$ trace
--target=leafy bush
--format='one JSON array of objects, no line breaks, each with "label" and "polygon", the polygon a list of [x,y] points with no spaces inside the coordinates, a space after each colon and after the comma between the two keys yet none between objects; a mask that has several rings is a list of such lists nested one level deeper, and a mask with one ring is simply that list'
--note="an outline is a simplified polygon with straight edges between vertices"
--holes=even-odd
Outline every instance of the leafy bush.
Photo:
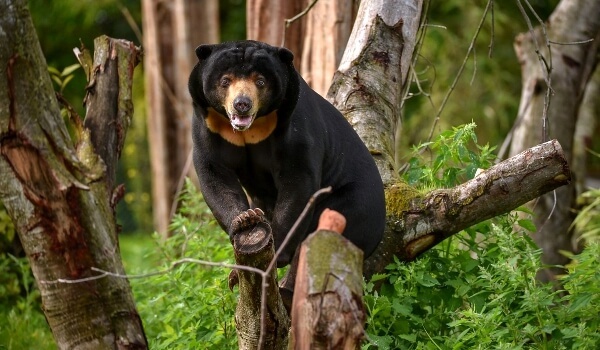
[{"label": "leafy bush", "polygon": [[[600,322],[597,316],[600,312],[600,244],[592,243],[578,256],[574,256],[574,263],[569,266],[569,274],[562,279],[564,291],[554,291],[550,285],[539,285],[535,279],[536,273],[541,267],[539,250],[527,234],[526,230],[534,231],[535,227],[530,220],[512,213],[480,223],[449,239],[410,263],[397,261],[386,268],[386,273],[375,276],[366,286],[365,303],[369,312],[367,323],[368,341],[362,349],[600,349]],[[493,158],[490,147],[475,146],[474,123],[442,133],[437,140],[416,148],[405,177],[411,184],[426,187],[449,187],[473,177],[476,168],[487,168]],[[422,156],[424,148],[430,148],[433,155],[430,160]],[[375,291],[374,284],[383,282],[381,288]],[[470,151],[476,147],[478,152]]]},{"label": "leafy bush", "polygon": [[443,132],[433,141],[424,143],[413,148],[413,154],[408,163],[408,169],[405,175],[405,180],[411,185],[439,188],[452,187],[474,177],[478,168],[489,168],[495,158],[492,153],[495,148],[487,145],[483,146],[477,145],[477,138],[475,133],[476,123],[469,123]]}]

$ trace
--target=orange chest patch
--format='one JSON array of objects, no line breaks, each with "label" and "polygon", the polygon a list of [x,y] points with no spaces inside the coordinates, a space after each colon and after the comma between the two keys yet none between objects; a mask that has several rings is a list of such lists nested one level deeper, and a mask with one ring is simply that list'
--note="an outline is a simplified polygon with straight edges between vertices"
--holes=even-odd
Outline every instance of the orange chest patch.
[{"label": "orange chest patch", "polygon": [[266,139],[274,131],[277,124],[277,114],[275,110],[268,115],[255,119],[250,128],[244,131],[237,131],[233,129],[227,117],[217,112],[213,109],[209,108],[205,120],[207,128],[212,132],[218,134],[225,140],[234,145],[243,147],[247,144],[256,144]]}]

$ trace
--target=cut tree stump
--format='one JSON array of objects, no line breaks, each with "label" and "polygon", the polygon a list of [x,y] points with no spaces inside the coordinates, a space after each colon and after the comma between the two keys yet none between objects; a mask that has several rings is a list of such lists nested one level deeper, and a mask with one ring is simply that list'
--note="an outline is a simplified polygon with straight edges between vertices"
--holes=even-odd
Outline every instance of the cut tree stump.
[{"label": "cut tree stump", "polygon": [[301,246],[292,309],[292,331],[290,349],[358,349],[363,338],[366,315],[362,300],[362,274],[363,252],[341,235],[346,223],[345,218],[338,212],[327,209],[321,215],[317,231],[309,236]]}]

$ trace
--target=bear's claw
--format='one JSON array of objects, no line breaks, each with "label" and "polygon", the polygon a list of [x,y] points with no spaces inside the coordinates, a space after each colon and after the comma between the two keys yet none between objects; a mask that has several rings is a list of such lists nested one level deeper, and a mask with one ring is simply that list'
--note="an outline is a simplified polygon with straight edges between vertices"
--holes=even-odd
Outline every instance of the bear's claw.
[{"label": "bear's claw", "polygon": [[247,229],[252,228],[257,224],[262,222],[267,223],[264,212],[259,208],[255,208],[253,209],[249,209],[236,216],[232,221],[231,228],[232,236],[242,231]]}]

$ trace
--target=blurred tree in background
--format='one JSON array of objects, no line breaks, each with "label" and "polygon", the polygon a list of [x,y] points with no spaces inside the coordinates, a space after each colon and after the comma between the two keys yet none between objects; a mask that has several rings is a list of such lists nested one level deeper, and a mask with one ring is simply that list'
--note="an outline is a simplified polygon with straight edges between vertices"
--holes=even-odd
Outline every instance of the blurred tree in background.
[{"label": "blurred tree in background", "polygon": [[[454,126],[474,121],[478,126],[477,131],[478,137],[491,145],[500,145],[510,129],[516,117],[521,89],[520,67],[513,49],[514,38],[519,33],[527,30],[527,26],[514,2],[502,2],[494,1],[493,26],[493,34],[491,21],[486,20],[474,45],[473,54],[469,57],[465,68],[440,116],[440,120],[435,130],[435,134]],[[415,68],[416,77],[419,81],[419,85],[413,83],[410,98],[405,102],[403,144],[399,151],[410,157],[410,147],[427,139],[437,113],[457,74],[473,38],[487,2],[482,0],[466,3],[459,1],[432,1],[428,15],[428,27]],[[535,0],[530,2],[540,18],[547,19],[559,0]],[[401,164],[407,160],[400,159]]]}]

